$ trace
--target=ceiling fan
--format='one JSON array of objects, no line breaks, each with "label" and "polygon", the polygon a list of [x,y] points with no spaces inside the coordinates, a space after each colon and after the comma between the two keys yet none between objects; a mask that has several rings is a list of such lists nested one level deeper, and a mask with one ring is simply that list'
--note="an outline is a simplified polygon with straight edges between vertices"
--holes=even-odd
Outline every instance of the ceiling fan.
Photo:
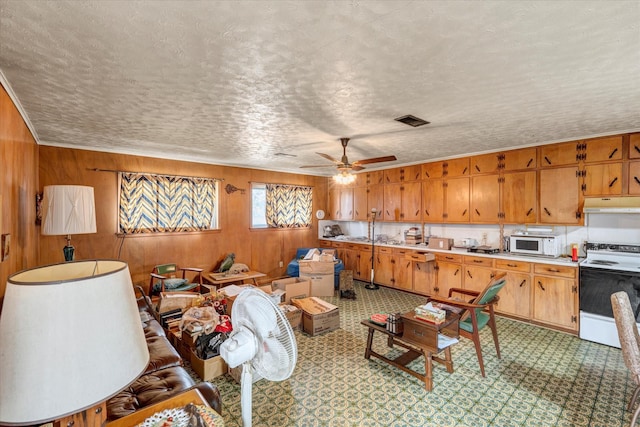
[{"label": "ceiling fan", "polygon": [[[343,149],[343,154],[341,160],[338,160],[328,154],[320,153],[315,153],[334,163],[338,170],[342,172],[353,171],[358,171],[366,168],[361,165],[383,162],[394,161],[398,159],[394,155],[358,160],[350,163],[346,154],[346,149],[350,138],[340,138]],[[299,168],[310,168],[327,167],[330,165],[304,165]]]}]

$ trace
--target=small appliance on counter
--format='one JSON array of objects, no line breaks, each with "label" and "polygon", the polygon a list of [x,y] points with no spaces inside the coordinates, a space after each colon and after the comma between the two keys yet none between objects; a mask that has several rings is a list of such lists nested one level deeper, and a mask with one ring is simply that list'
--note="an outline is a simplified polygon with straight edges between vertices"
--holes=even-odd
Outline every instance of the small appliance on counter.
[{"label": "small appliance on counter", "polygon": [[343,233],[339,225],[335,224],[333,225],[328,225],[324,226],[323,233],[323,237],[326,238],[341,236],[343,235]]},{"label": "small appliance on counter", "polygon": [[480,246],[472,246],[467,249],[467,252],[478,253],[490,254],[494,254],[499,253],[499,249],[498,248],[494,248],[489,246],[482,245]]},{"label": "small appliance on counter", "polygon": [[539,233],[535,234],[530,234],[527,232],[517,232],[509,236],[509,242],[508,247],[510,253],[524,254],[553,257],[558,257],[562,254],[561,244],[561,240],[559,236],[554,234]]}]

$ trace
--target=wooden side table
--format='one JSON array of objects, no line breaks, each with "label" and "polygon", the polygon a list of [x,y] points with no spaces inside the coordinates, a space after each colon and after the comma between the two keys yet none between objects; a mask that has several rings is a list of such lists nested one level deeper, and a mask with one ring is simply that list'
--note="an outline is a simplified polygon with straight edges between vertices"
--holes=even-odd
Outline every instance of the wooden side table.
[{"label": "wooden side table", "polygon": [[[443,333],[451,338],[459,338],[459,314],[449,313],[444,323],[437,325],[415,319],[412,312],[403,315],[404,331],[401,336],[390,332],[383,326],[378,325],[368,320],[364,320],[360,323],[369,328],[366,348],[364,358],[369,359],[373,356],[423,381],[427,391],[432,391],[433,387],[432,368],[432,361],[446,365],[447,372],[453,373],[453,365],[450,346],[442,348],[438,346],[438,335]],[[408,350],[394,359],[390,359],[372,349],[374,331],[380,332],[387,335],[387,343],[390,348],[395,344]],[[425,375],[411,369],[406,365],[423,355],[425,359]],[[444,359],[436,355],[442,351],[446,354]]]},{"label": "wooden side table", "polygon": [[217,288],[232,284],[243,284],[245,280],[251,280],[256,287],[258,284],[256,279],[266,277],[267,274],[256,271],[249,271],[241,273],[227,275],[223,273],[216,273],[210,272],[204,275],[203,276],[203,286],[209,289],[210,291],[215,292]]},{"label": "wooden side table", "polygon": [[[203,405],[209,408],[210,407],[201,394],[197,389],[191,389],[150,406],[143,408],[131,414],[113,421],[106,424],[106,427],[129,427],[136,426],[144,421],[155,413],[168,409],[180,408],[185,406],[190,403],[197,405]],[[221,416],[219,418],[220,422],[213,425],[207,427],[224,427],[224,423]]]}]

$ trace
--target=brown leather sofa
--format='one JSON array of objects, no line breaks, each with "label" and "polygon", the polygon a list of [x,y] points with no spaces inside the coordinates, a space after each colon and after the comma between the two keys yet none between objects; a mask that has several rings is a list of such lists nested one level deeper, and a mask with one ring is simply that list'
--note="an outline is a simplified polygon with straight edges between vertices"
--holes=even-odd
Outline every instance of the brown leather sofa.
[{"label": "brown leather sofa", "polygon": [[111,421],[133,413],[139,409],[166,399],[184,391],[194,388],[198,389],[210,406],[219,413],[221,413],[221,403],[219,391],[215,385],[207,382],[196,383],[183,367],[183,361],[180,355],[171,344],[161,326],[155,318],[148,300],[141,288],[136,290],[140,296],[137,301],[141,313],[147,312],[149,320],[143,324],[150,355],[150,361],[146,370],[137,380],[107,402],[107,420]]}]

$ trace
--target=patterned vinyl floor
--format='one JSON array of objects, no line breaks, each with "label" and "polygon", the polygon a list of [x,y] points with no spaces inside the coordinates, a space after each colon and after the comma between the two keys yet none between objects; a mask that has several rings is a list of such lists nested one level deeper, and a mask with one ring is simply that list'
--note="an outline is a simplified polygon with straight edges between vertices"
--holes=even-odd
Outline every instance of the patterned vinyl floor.
[{"label": "patterned vinyl floor", "polygon": [[[634,388],[619,349],[584,341],[570,335],[502,318],[498,322],[502,359],[497,359],[489,328],[481,333],[487,378],[481,376],[472,341],[464,339],[452,348],[455,372],[449,375],[442,365],[434,364],[434,390],[427,393],[421,381],[377,359],[363,359],[368,329],[359,322],[373,313],[405,312],[424,302],[424,297],[384,288],[374,291],[366,290],[361,282],[356,282],[356,300],[325,298],[340,307],[341,329],[314,338],[296,331],[299,359],[292,377],[284,382],[257,381],[253,386],[253,426],[502,426],[597,426],[608,427],[629,425],[631,414],[625,410]],[[241,426],[240,386],[227,374],[212,381],[221,390],[225,427]],[[399,350],[387,348],[381,333],[376,336],[374,350],[392,355]],[[424,361],[420,357],[410,366],[424,373]]]}]

